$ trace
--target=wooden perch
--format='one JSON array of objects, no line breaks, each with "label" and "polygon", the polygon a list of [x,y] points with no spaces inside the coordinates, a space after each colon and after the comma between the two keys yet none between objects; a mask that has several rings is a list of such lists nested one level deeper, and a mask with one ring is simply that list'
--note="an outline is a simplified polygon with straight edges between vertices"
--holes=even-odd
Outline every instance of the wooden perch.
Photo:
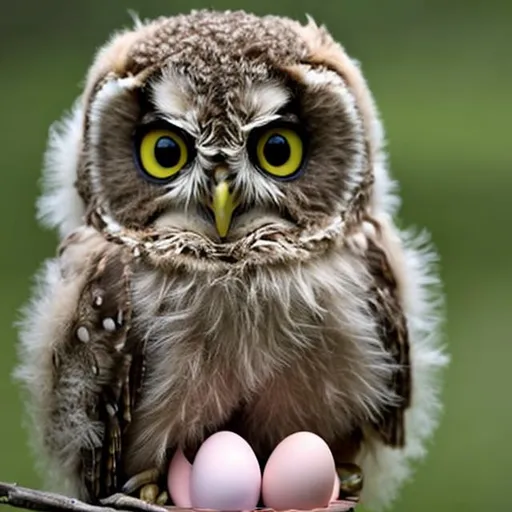
[{"label": "wooden perch", "polygon": [[[164,507],[147,503],[139,499],[120,494],[114,495],[104,500],[98,505],[92,505],[73,498],[58,494],[22,487],[15,484],[0,482],[0,505],[6,505],[43,512],[190,512],[190,509],[175,507]],[[316,509],[309,512],[355,512],[356,503],[348,501],[338,501],[333,503],[327,508]],[[256,512],[270,512],[272,509],[260,509]]]}]

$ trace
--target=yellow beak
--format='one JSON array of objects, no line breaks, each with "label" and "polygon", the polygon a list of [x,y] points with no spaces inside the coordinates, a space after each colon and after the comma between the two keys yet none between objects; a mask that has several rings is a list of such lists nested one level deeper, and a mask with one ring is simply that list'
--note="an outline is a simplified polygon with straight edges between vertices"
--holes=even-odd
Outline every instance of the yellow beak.
[{"label": "yellow beak", "polygon": [[236,205],[232,195],[229,189],[229,184],[226,179],[227,175],[226,169],[220,166],[215,172],[215,183],[213,193],[212,209],[214,213],[217,231],[221,238],[224,238],[227,234],[229,230],[233,213],[236,207]]}]

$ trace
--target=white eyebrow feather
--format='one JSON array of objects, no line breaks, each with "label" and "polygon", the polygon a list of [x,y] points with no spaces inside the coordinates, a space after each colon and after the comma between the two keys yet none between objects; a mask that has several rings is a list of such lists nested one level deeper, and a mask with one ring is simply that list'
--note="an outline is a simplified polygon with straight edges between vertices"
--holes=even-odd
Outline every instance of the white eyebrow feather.
[{"label": "white eyebrow feather", "polygon": [[249,122],[241,126],[242,132],[247,132],[257,127],[279,118],[277,112],[289,102],[290,98],[290,94],[289,90],[279,83],[265,83],[247,84],[241,99],[242,105],[245,110],[252,113],[251,118]]},{"label": "white eyebrow feather", "polygon": [[172,68],[168,68],[160,79],[156,81],[152,84],[152,100],[156,109],[172,123],[187,131],[194,136],[198,137],[200,130],[199,123],[197,117],[197,105],[194,100],[194,96],[191,84],[182,76],[175,72]]}]

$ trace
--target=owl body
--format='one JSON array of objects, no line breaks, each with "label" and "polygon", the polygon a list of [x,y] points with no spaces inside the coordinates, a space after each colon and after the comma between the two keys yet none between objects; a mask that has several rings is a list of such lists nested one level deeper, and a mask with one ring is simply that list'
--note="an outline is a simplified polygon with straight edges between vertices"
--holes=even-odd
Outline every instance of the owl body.
[{"label": "owl body", "polygon": [[323,28],[276,17],[258,17],[241,12],[199,12],[141,23],[114,36],[98,53],[88,73],[86,87],[70,115],[52,132],[46,163],[46,190],[39,204],[41,219],[58,230],[62,241],[57,256],[46,263],[23,323],[17,374],[28,392],[28,407],[35,427],[34,440],[59,482],[68,479],[68,493],[92,501],[118,491],[126,479],[153,467],[165,474],[169,456],[177,447],[194,450],[209,434],[222,429],[235,430],[251,444],[262,464],[282,438],[301,429],[319,433],[330,446],[337,464],[358,463],[364,474],[363,502],[376,508],[390,503],[409,474],[411,462],[425,454],[425,443],[436,427],[440,413],[438,375],[448,360],[437,339],[439,291],[433,267],[435,255],[423,238],[399,231],[393,222],[399,200],[386,168],[381,127],[371,96],[359,68]]},{"label": "owl body", "polygon": [[[184,447],[204,439],[211,429],[219,429],[237,415],[237,423],[229,426],[248,440],[258,454],[265,458],[283,438],[298,430],[318,432],[327,442],[334,443],[346,439],[347,449],[351,449],[351,437],[364,418],[378,415],[379,406],[393,402],[393,397],[384,391],[392,368],[391,358],[379,345],[374,323],[353,301],[353,297],[363,294],[369,278],[357,257],[347,249],[340,248],[316,261],[279,267],[245,269],[234,275],[221,270],[176,275],[150,270],[134,277],[134,332],[136,337],[146,337],[146,366],[153,370],[147,377],[138,408],[140,421],[132,425],[133,453],[126,457],[131,475],[159,463],[157,454],[164,454],[170,439]],[[332,301],[342,287],[344,300]]]}]

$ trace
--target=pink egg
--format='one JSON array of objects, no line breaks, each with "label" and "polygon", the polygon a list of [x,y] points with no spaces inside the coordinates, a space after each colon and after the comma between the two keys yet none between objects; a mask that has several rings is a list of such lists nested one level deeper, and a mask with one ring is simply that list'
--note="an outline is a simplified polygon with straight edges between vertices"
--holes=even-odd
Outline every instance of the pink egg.
[{"label": "pink egg", "polygon": [[334,459],[328,446],[322,438],[310,432],[297,432],[284,439],[275,449],[271,455],[264,470],[262,481],[262,495],[265,506],[278,510],[296,509],[301,510],[308,510],[327,506],[331,500],[335,487],[337,478]]},{"label": "pink egg", "polygon": [[228,511],[251,510],[255,508],[259,499],[261,488],[261,473],[258,461],[251,447],[243,438],[232,432],[220,431],[208,438],[200,448],[192,466],[190,489],[191,502],[194,508],[204,508]]},{"label": "pink egg", "polygon": [[333,489],[331,497],[329,501],[332,502],[338,500],[340,492],[340,481],[338,476],[336,475]]},{"label": "pink egg", "polygon": [[169,494],[176,507],[191,508],[190,489],[190,485],[192,466],[179,448],[177,449],[170,463],[168,473],[168,479],[167,481]]}]

